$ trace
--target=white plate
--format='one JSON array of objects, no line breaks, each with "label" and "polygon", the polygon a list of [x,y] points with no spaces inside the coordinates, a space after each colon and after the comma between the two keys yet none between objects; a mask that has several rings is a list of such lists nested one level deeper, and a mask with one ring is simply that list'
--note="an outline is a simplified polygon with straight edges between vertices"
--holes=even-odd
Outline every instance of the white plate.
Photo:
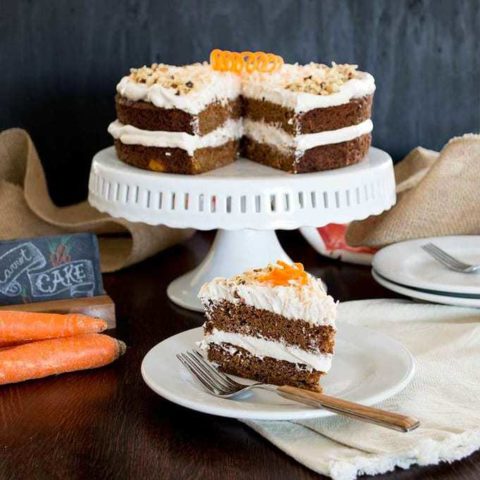
[{"label": "white plate", "polygon": [[432,242],[452,255],[468,263],[480,263],[480,236],[448,236],[413,240],[398,243],[384,248],[375,254],[372,263],[373,269],[388,281],[400,284],[408,288],[418,288],[450,293],[473,294],[480,295],[480,274],[464,274],[451,271],[427,254],[420,246]]},{"label": "white plate", "polygon": [[[141,370],[144,380],[151,389],[163,397],[182,406],[205,413],[234,418],[272,420],[290,420],[332,416],[330,412],[298,404],[266,391],[256,390],[251,395],[239,400],[220,399],[211,395],[198,385],[189,373],[176,358],[176,354],[195,348],[195,342],[202,338],[202,327],[180,333],[161,342],[148,352],[143,361]],[[323,386],[326,393],[368,405],[372,405],[390,397],[402,390],[412,379],[414,372],[414,359],[405,347],[398,342],[376,331],[341,323],[338,329],[336,353],[331,371],[324,379]]]},{"label": "white plate", "polygon": [[480,308],[480,298],[457,297],[453,294],[444,295],[415,289],[394,283],[385,278],[372,269],[372,276],[378,283],[388,289],[400,294],[410,297],[410,298],[423,300],[429,302],[457,306]]}]

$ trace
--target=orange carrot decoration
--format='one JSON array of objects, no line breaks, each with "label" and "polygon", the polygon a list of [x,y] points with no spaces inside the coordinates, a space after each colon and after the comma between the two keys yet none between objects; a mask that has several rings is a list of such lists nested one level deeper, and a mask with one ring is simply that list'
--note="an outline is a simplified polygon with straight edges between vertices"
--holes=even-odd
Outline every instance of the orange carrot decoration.
[{"label": "orange carrot decoration", "polygon": [[96,333],[106,330],[107,326],[106,322],[100,319],[95,318],[80,314],[61,314],[15,311],[0,311],[0,346],[23,342],[70,336],[89,333]]},{"label": "orange carrot decoration", "polygon": [[305,286],[308,282],[308,275],[304,270],[302,263],[295,263],[290,265],[282,261],[278,260],[277,265],[268,272],[258,277],[258,280],[262,282],[266,282],[276,286],[286,286],[294,282]]},{"label": "orange carrot decoration", "polygon": [[271,73],[278,71],[284,63],[283,58],[275,54],[262,52],[251,52],[247,51],[241,52],[233,52],[224,50],[214,49],[210,55],[210,63],[213,69],[219,71],[229,71],[238,74],[243,72],[250,73],[254,72]]},{"label": "orange carrot decoration", "polygon": [[108,336],[99,334],[88,334],[78,336],[39,341],[0,350],[0,385],[14,383],[69,372],[100,367],[112,362],[125,352],[126,347],[124,343]]}]

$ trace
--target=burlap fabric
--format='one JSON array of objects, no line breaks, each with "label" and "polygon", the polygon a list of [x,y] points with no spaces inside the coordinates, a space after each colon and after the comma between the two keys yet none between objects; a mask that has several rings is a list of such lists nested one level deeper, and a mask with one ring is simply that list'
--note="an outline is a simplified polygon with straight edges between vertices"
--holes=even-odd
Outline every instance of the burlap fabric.
[{"label": "burlap fabric", "polygon": [[[118,270],[143,260],[191,235],[192,230],[180,230],[159,226],[151,226],[140,223],[132,223],[125,220],[113,218],[94,209],[86,201],[78,204],[66,207],[58,207],[51,201],[43,168],[34,145],[28,133],[20,129],[10,129],[0,133],[0,203],[1,209],[0,240],[87,231],[96,233],[99,239],[102,271],[107,272]],[[66,171],[66,181],[70,180]]]},{"label": "burlap fabric", "polygon": [[371,217],[363,221],[352,223],[347,232],[347,242],[353,246],[366,246],[379,247],[409,239],[448,235],[473,234],[480,234],[480,135],[469,134],[450,140],[439,153],[419,147],[415,149],[394,167],[397,186],[397,203],[392,209],[378,216]]}]

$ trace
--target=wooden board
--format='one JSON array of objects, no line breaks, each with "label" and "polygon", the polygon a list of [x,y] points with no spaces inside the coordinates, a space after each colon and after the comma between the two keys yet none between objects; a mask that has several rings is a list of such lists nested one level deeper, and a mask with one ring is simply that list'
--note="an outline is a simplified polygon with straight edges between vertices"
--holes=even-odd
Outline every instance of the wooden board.
[{"label": "wooden board", "polygon": [[105,295],[91,297],[55,300],[49,301],[24,304],[6,305],[0,307],[0,310],[18,310],[36,312],[67,313],[73,312],[76,313],[82,313],[91,316],[100,318],[106,321],[109,329],[116,328],[115,305],[110,296]]}]

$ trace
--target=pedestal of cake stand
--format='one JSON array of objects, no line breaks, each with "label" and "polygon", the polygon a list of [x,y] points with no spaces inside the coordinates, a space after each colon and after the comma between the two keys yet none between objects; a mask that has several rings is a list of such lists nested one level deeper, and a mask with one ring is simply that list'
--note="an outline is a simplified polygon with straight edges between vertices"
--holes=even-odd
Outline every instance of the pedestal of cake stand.
[{"label": "pedestal of cake stand", "polygon": [[201,286],[207,281],[218,276],[229,277],[250,269],[280,260],[292,262],[280,244],[274,230],[257,230],[247,229],[245,230],[218,230],[211,248],[205,258],[198,267],[173,281],[168,287],[167,292],[168,297],[175,303],[185,308],[202,311],[202,307],[197,298]]},{"label": "pedestal of cake stand", "polygon": [[89,201],[94,207],[115,217],[121,217],[133,222],[142,222],[152,225],[164,225],[174,228],[192,228],[200,230],[220,229],[205,260],[194,270],[173,281],[168,288],[169,299],[184,307],[201,311],[201,306],[196,294],[202,283],[218,276],[232,276],[250,268],[260,267],[278,259],[289,260],[275,236],[275,229],[294,229],[307,226],[316,227],[332,223],[345,223],[380,213],[395,204],[395,182],[391,158],[383,151],[371,147],[367,156],[358,164],[336,170],[294,175],[243,159],[225,167],[196,176],[151,172],[132,167],[119,161],[112,146],[97,153],[93,160],[89,184]]}]

